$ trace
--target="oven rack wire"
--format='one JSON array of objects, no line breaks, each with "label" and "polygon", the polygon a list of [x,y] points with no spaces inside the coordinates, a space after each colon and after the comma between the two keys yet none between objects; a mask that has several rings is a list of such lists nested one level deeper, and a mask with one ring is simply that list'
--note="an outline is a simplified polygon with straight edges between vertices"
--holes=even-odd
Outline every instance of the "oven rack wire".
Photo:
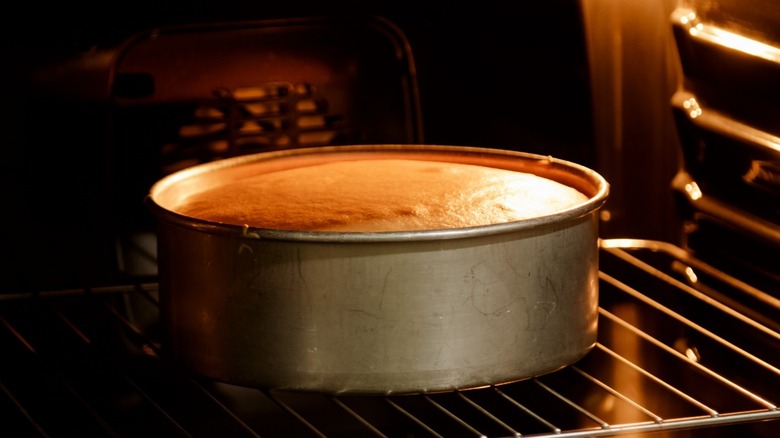
[{"label": "oven rack wire", "polygon": [[[157,322],[157,283],[150,282],[71,290],[0,294],[0,428],[19,432],[19,436],[372,436],[569,437],[635,435],[647,432],[707,430],[709,436],[729,425],[746,426],[756,436],[780,429],[780,371],[780,334],[776,317],[780,309],[776,298],[697,259],[675,245],[657,241],[614,239],[600,241],[599,341],[581,361],[548,375],[513,383],[441,393],[381,396],[312,394],[237,387],[192,375],[162,359]],[[733,303],[758,303],[751,307]]]}]

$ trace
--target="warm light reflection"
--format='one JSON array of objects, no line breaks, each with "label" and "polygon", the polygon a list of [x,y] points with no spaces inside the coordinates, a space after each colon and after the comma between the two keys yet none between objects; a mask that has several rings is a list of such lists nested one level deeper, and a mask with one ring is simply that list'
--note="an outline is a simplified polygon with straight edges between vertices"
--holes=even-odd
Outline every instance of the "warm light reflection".
[{"label": "warm light reflection", "polygon": [[712,28],[708,30],[711,32],[708,39],[719,44],[739,51],[748,54],[775,62],[780,61],[780,49],[774,47],[718,28]]},{"label": "warm light reflection", "polygon": [[684,272],[688,278],[691,283],[695,283],[698,281],[698,277],[694,271],[691,267],[686,267]]},{"label": "warm light reflection", "polygon": [[295,105],[296,109],[301,112],[307,112],[316,111],[318,108],[317,104],[314,100],[310,99],[303,99],[297,101]]},{"label": "warm light reflection", "polygon": [[146,355],[156,357],[157,355],[156,350],[148,344],[145,344],[142,346],[142,350]]},{"label": "warm light reflection", "polygon": [[680,12],[676,13],[678,21],[688,29],[688,33],[693,37],[736,50],[740,52],[764,59],[774,62],[780,62],[780,48],[775,47],[753,39],[742,36],[718,27],[701,23],[695,13],[690,12]]},{"label": "warm light reflection", "polygon": [[681,23],[685,25],[686,24],[695,20],[696,18],[696,14],[692,11],[680,16],[679,19]]},{"label": "warm light reflection", "polygon": [[685,190],[688,194],[691,199],[695,201],[699,199],[703,196],[701,191],[696,182],[688,182],[684,187]]},{"label": "warm light reflection", "polygon": [[[614,375],[614,388],[621,388],[621,392],[632,399],[641,399],[647,395],[647,381],[635,370],[615,363],[611,375]],[[625,336],[625,333],[613,332],[609,341],[616,353],[631,363],[642,363],[642,356],[646,354],[639,337],[635,336]],[[612,308],[613,314],[632,326],[637,326],[642,318],[642,312],[637,306],[631,303],[621,303]],[[614,406],[614,418],[626,419],[627,422],[638,422],[646,419],[640,410],[635,409],[624,403],[620,403]]]},{"label": "warm light reflection", "polygon": [[693,362],[698,362],[701,360],[701,356],[696,346],[690,346],[687,338],[682,337],[675,340],[674,345],[674,349],[684,354],[686,358]]},{"label": "warm light reflection", "polygon": [[686,348],[685,353],[686,357],[690,360],[694,362],[699,362],[700,360],[700,356],[696,347]]},{"label": "warm light reflection", "polygon": [[692,120],[702,115],[702,110],[695,98],[691,97],[683,102],[683,108],[687,110],[689,115]]}]

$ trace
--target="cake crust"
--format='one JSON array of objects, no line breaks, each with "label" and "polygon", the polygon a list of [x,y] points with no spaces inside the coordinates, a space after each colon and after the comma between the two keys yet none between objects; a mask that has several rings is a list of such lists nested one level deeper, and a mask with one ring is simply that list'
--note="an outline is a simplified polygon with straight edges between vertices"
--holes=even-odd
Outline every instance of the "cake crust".
[{"label": "cake crust", "polygon": [[184,215],[221,223],[282,230],[358,232],[406,231],[457,228],[496,224],[553,214],[587,202],[587,197],[576,189],[555,181],[528,173],[469,164],[403,159],[372,159],[368,160],[337,161],[250,176],[191,195],[172,210]]}]

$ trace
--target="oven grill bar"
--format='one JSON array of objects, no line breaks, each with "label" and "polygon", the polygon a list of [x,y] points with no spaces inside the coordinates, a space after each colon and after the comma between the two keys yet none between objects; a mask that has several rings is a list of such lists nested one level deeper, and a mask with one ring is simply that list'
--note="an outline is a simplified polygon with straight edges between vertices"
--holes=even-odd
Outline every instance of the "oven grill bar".
[{"label": "oven grill bar", "polygon": [[543,418],[539,416],[532,411],[503,392],[499,388],[495,387],[492,389],[499,394],[504,398],[509,401],[521,411],[530,416],[535,420],[554,433],[558,434],[562,431],[552,424],[548,422]]},{"label": "oven grill bar", "polygon": [[[750,392],[718,374],[694,361],[689,360],[686,356],[681,353],[640,331],[633,326],[609,313],[609,312],[600,308],[600,314],[611,319],[651,343],[668,352],[670,356],[687,362],[692,366],[711,376],[724,385],[751,398],[756,402],[762,405],[767,409],[774,409],[777,407]],[[688,399],[691,403],[699,405],[704,410],[710,412],[711,415],[717,415],[717,412],[702,404],[693,399]],[[677,392],[682,397],[688,398],[684,393],[676,391],[673,387],[669,386],[664,382],[659,380],[658,383],[662,385],[668,386],[670,390]],[[741,350],[713,335],[712,337],[736,350]],[[756,359],[748,353],[740,351],[747,358]],[[778,371],[773,367],[767,365],[773,371]],[[691,324],[691,327],[697,328],[696,324]],[[761,362],[763,366],[766,363]],[[674,313],[669,311],[670,314]]]},{"label": "oven grill bar", "polygon": [[479,404],[470,399],[464,392],[458,392],[459,397],[467,403],[479,411],[483,415],[490,418],[492,420],[515,436],[521,435],[519,431],[513,430],[511,426],[502,421],[502,420],[491,413],[490,410],[485,408]]},{"label": "oven grill bar", "polygon": [[411,413],[391,400],[392,399],[386,399],[387,403],[394,408],[411,420],[418,426],[424,429],[428,433],[432,436],[439,437],[442,435],[437,434],[436,431],[429,427],[425,422],[420,420]]},{"label": "oven grill bar", "polygon": [[[653,241],[601,241],[599,339],[592,351],[576,364],[547,375],[509,384],[442,393],[382,396],[313,394],[237,387],[191,375],[162,359],[159,341],[157,284],[146,283],[77,290],[0,295],[0,410],[0,427],[23,431],[32,436],[195,436],[379,436],[564,437],[613,436],[649,432],[703,429],[713,433],[732,423],[755,429],[754,436],[761,436],[765,427],[780,427],[780,415],[777,406],[780,389],[780,333],[719,302],[710,292],[765,294],[689,256],[677,247]],[[699,284],[696,276],[681,274],[680,265],[707,273],[708,284]]]},{"label": "oven grill bar", "polygon": [[[746,358],[772,371],[780,377],[780,369],[777,368],[746,351],[711,332],[681,315],[657,303],[653,302],[639,292],[622,284],[613,278],[602,272],[599,277],[604,281],[621,288],[625,292],[632,295],[639,300],[649,304],[669,315],[673,317],[679,321],[712,338],[731,349],[737,351]],[[743,319],[746,323],[754,326],[768,334],[769,336],[776,337],[777,333],[749,319],[745,320],[742,315],[736,314],[741,319]],[[600,313],[604,316],[618,321],[619,319],[611,315],[605,309],[600,309]],[[625,322],[621,322],[629,329],[637,333],[638,336],[644,336],[636,328]],[[671,349],[672,354],[680,354]]]},{"label": "oven grill bar", "polygon": [[345,404],[337,397],[331,397],[330,400],[351,415],[371,432],[377,436],[384,436],[380,430],[374,427],[372,423],[365,419],[351,408]]},{"label": "oven grill bar", "polygon": [[[617,397],[629,404],[635,409],[640,411],[657,423],[660,423],[664,420],[659,416],[648,410],[643,406],[639,404],[625,395],[616,391],[612,388],[579,368],[576,365],[572,365],[572,369],[587,379],[599,386],[603,390],[609,392],[612,396]],[[604,348],[602,345],[597,344],[597,347]],[[609,353],[615,355],[612,351]]]}]

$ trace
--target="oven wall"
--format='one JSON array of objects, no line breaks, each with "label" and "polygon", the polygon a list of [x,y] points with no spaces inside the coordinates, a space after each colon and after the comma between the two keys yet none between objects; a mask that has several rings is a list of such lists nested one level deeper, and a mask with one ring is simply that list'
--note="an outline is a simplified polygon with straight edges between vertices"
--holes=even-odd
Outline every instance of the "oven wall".
[{"label": "oven wall", "polygon": [[681,238],[681,223],[675,206],[671,183],[681,164],[681,150],[670,101],[681,81],[681,71],[671,27],[670,16],[676,5],[676,0],[641,1],[590,0],[581,2],[587,52],[589,59],[592,102],[594,142],[597,152],[597,167],[612,184],[610,205],[603,213],[602,232],[605,237],[638,237],[679,243]]},{"label": "oven wall", "polygon": [[[9,121],[4,137],[7,159],[3,161],[2,185],[9,188],[6,200],[14,212],[3,216],[2,227],[10,232],[0,258],[1,288],[55,288],[114,281],[116,261],[112,196],[110,159],[116,154],[105,145],[111,131],[105,74],[89,55],[118,44],[136,32],[166,25],[324,15],[380,15],[394,22],[406,34],[414,54],[426,143],[495,147],[550,155],[594,168],[610,180],[612,191],[601,226],[603,237],[635,237],[675,240],[674,213],[668,208],[670,175],[676,160],[666,126],[670,117],[662,103],[668,79],[663,51],[666,35],[660,21],[668,2],[646,2],[656,20],[650,31],[663,38],[649,46],[634,27],[643,12],[616,7],[623,2],[593,1],[583,10],[578,0],[556,0],[540,2],[480,2],[479,6],[436,1],[322,2],[304,1],[289,5],[238,1],[200,2],[136,2],[118,4],[118,12],[70,5],[33,13],[20,4],[20,15],[4,31],[3,45],[11,64],[7,72]],[[56,69],[68,63],[77,67],[68,72],[74,76],[52,88],[44,88],[33,74],[41,67]]]}]

